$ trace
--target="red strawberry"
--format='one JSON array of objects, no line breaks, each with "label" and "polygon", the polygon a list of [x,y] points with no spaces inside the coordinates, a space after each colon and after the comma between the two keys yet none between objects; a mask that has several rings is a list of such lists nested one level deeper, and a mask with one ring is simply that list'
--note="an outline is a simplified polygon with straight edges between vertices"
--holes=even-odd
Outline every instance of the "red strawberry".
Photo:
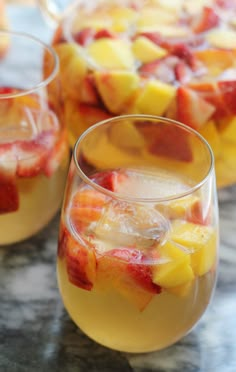
[{"label": "red strawberry", "polygon": [[175,72],[176,80],[178,80],[181,84],[185,84],[188,83],[191,79],[193,74],[191,69],[188,67],[186,63],[181,61],[182,62],[177,63],[177,64],[175,67]]},{"label": "red strawberry", "polygon": [[106,29],[101,29],[97,31],[94,36],[94,39],[107,38],[114,38],[116,37],[115,34],[110,31]]},{"label": "red strawberry", "polygon": [[143,32],[138,34],[134,37],[137,37],[142,36],[147,38],[155,44],[159,46],[161,45],[163,38],[160,33],[156,32]]},{"label": "red strawberry", "polygon": [[61,224],[59,234],[58,245],[58,249],[57,253],[59,258],[63,259],[65,256],[66,252],[67,244],[69,237],[69,233],[68,231],[62,223]]},{"label": "red strawberry", "polygon": [[149,77],[154,77],[159,80],[168,83],[174,82],[175,80],[175,73],[174,71],[175,67],[179,61],[179,58],[178,58],[174,56],[168,56],[143,65],[141,67],[139,70],[140,75],[144,77],[144,78]]},{"label": "red strawberry", "polygon": [[68,277],[70,282],[76,286],[83,289],[88,290],[92,290],[96,275],[96,259],[94,251],[92,247],[86,247],[81,244],[76,242],[70,235],[67,240],[66,249],[66,265]]},{"label": "red strawberry", "polygon": [[0,214],[5,213],[17,211],[19,207],[19,198],[18,191],[16,183],[16,170],[17,162],[12,150],[12,144],[1,144],[0,147]]},{"label": "red strawberry", "polygon": [[144,254],[140,251],[136,249],[128,248],[122,248],[118,249],[114,249],[107,252],[107,255],[118,259],[124,262],[124,266],[126,273],[130,276],[133,281],[143,289],[153,294],[157,294],[161,292],[161,287],[157,285],[152,282],[152,273],[151,268],[149,264],[145,263],[146,258]]},{"label": "red strawberry", "polygon": [[44,171],[45,175],[49,177],[54,174],[54,173],[58,168],[64,159],[66,155],[68,152],[68,144],[67,133],[68,132],[64,131],[60,134],[60,138],[52,148],[48,154],[48,156],[46,160],[46,164],[44,166]]},{"label": "red strawberry", "polygon": [[224,106],[226,107],[228,112],[232,114],[236,114],[236,82],[235,80],[233,81],[220,81],[218,82],[218,86],[220,91]]},{"label": "red strawberry", "polygon": [[87,27],[88,28],[85,28],[73,35],[73,39],[79,44],[82,46],[85,46],[89,44],[93,39],[95,31],[91,28]]},{"label": "red strawberry", "polygon": [[208,121],[215,111],[215,107],[211,104],[206,101],[202,98],[195,92],[185,87],[179,87],[177,91],[177,120],[195,129],[198,129],[204,124]]},{"label": "red strawberry", "polygon": [[209,225],[211,221],[210,210],[207,211],[207,214],[206,212],[203,205],[200,201],[196,201],[187,212],[187,221],[191,222],[192,223],[203,225]]},{"label": "red strawberry", "polygon": [[92,178],[94,182],[95,182],[104,188],[110,191],[116,192],[119,184],[125,179],[127,178],[127,176],[124,172],[110,171],[104,171],[106,172],[101,172]]},{"label": "red strawberry", "polygon": [[51,131],[45,131],[40,134],[36,139],[29,141],[16,141],[14,147],[16,156],[18,160],[17,171],[17,176],[22,177],[33,177],[37,175],[42,172],[45,166],[46,161],[48,158],[49,152],[52,147],[55,140],[55,134]]},{"label": "red strawberry", "polygon": [[220,18],[214,9],[210,7],[204,7],[201,14],[193,20],[192,28],[195,33],[199,33],[204,32],[215,27],[219,25],[220,21]]}]

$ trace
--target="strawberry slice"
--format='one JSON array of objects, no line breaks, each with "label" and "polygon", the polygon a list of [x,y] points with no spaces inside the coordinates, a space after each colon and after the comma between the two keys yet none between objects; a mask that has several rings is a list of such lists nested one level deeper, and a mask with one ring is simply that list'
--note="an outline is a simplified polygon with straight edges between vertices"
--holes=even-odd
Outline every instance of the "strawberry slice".
[{"label": "strawberry slice", "polygon": [[217,84],[216,83],[208,82],[202,82],[198,83],[193,83],[189,84],[189,88],[194,91],[205,101],[209,103],[215,107],[215,110],[212,117],[215,119],[218,119],[224,117],[229,114],[228,109],[224,102],[223,97]]},{"label": "strawberry slice", "polygon": [[193,73],[192,71],[186,63],[181,61],[182,62],[177,63],[177,64],[175,67],[175,72],[176,80],[177,80],[182,84],[187,84],[191,79],[193,75]]},{"label": "strawberry slice", "polygon": [[179,87],[177,91],[177,120],[195,129],[198,129],[210,119],[213,114],[215,110],[214,106],[203,99],[197,93],[192,90],[185,87]]},{"label": "strawberry slice", "polygon": [[87,46],[93,39],[95,32],[92,28],[88,27],[86,28],[85,28],[73,35],[73,39],[79,44],[82,46]]},{"label": "strawberry slice", "polygon": [[116,36],[116,35],[107,29],[101,29],[97,31],[94,35],[94,39],[107,38],[115,38]]},{"label": "strawberry slice", "polygon": [[49,152],[52,147],[55,140],[55,134],[51,131],[44,131],[33,140],[29,141],[16,141],[15,146],[15,153],[17,157],[18,161],[17,170],[17,176],[22,177],[33,177],[41,173],[45,166],[46,161],[48,158]]},{"label": "strawberry slice", "polygon": [[52,176],[54,173],[58,168],[62,162],[66,155],[68,151],[68,143],[67,132],[63,131],[61,134],[59,139],[56,143],[52,148],[49,153],[46,161],[46,165],[44,167],[44,174],[48,177]]},{"label": "strawberry slice", "polygon": [[222,99],[224,103],[224,105],[227,109],[228,112],[232,114],[236,114],[236,82],[235,80],[233,81],[219,81],[218,83],[219,91],[220,89]]},{"label": "strawberry slice", "polygon": [[150,78],[154,77],[157,79],[166,83],[171,83],[175,81],[175,70],[174,72],[175,67],[178,63],[180,61],[178,57],[174,56],[169,56],[161,59],[156,60],[152,62],[142,65],[139,70],[140,75],[144,77],[145,78]]},{"label": "strawberry slice", "polygon": [[74,285],[80,288],[90,291],[93,287],[95,281],[96,273],[96,257],[93,248],[89,246],[87,248],[73,239],[72,236],[68,236],[66,244],[66,265],[68,277],[69,281]]},{"label": "strawberry slice", "polygon": [[12,144],[1,144],[0,147],[0,214],[6,213],[13,212],[17,211],[19,207],[19,198],[18,191],[16,183],[16,172],[17,162],[12,150]]},{"label": "strawberry slice", "polygon": [[204,32],[213,28],[219,25],[220,21],[220,18],[214,9],[210,7],[204,7],[200,15],[194,19],[192,26],[192,28],[195,33],[199,33]]},{"label": "strawberry slice", "polygon": [[136,35],[135,35],[134,39],[141,36],[145,37],[151,41],[155,44],[159,46],[160,46],[163,40],[163,38],[160,33],[156,32],[142,32],[140,33]]},{"label": "strawberry slice", "polygon": [[92,180],[104,188],[110,191],[116,192],[118,190],[118,186],[126,179],[127,179],[127,175],[123,172],[119,171],[103,171],[105,172],[101,172],[96,175],[93,176]]}]

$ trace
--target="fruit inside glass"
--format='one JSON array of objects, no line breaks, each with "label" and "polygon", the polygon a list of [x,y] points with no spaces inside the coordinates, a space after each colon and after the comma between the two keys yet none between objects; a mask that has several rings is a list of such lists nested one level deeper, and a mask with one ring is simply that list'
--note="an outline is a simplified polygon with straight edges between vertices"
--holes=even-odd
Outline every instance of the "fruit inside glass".
[{"label": "fruit inside glass", "polygon": [[61,205],[68,167],[69,157],[69,149],[66,132],[64,125],[58,69],[58,60],[54,50],[37,39],[28,35],[14,32],[0,31],[0,167],[0,245],[18,242],[31,236],[47,225]]},{"label": "fruit inside glass", "polygon": [[84,333],[97,342],[110,348],[127,352],[148,352],[164,348],[174,343],[191,330],[201,317],[209,304],[216,282],[218,242],[218,208],[213,158],[211,149],[205,140],[196,132],[184,125],[167,119],[141,115],[127,115],[106,120],[90,128],[80,137],[75,146],[69,172],[61,218],[57,263],[58,284],[65,307],[72,319]]},{"label": "fruit inside glass", "polygon": [[[184,123],[200,132],[210,144],[214,152],[218,188],[234,184],[236,180],[236,30],[235,16],[236,6],[235,1],[209,0],[194,1],[184,0],[98,0],[90,1],[78,0],[73,2],[72,10],[66,9],[61,18],[52,42],[60,60],[66,122],[70,133],[70,142],[73,147],[78,136],[92,124],[113,116],[125,114],[147,114],[164,116]],[[60,3],[55,0],[51,1],[38,0],[44,10],[53,10],[52,3]]]}]

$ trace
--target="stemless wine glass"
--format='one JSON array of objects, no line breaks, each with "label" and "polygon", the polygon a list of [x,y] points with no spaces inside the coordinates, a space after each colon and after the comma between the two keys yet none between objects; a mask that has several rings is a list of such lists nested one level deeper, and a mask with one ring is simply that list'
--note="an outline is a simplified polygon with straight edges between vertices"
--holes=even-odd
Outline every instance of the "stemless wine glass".
[{"label": "stemless wine glass", "polygon": [[140,115],[127,115],[106,120],[94,125],[81,136],[75,145],[69,172],[61,218],[57,265],[59,289],[65,306],[73,321],[90,337],[99,343],[111,348],[127,352],[147,352],[163,348],[175,342],[187,333],[198,321],[206,309],[212,296],[216,281],[218,241],[218,208],[213,157],[209,145],[198,133],[186,126],[177,122],[159,117]]},{"label": "stemless wine glass", "polygon": [[0,36],[0,167],[0,244],[8,244],[25,239],[37,232],[46,225],[59,209],[62,199],[68,166],[69,154],[66,132],[64,126],[61,104],[57,56],[51,48],[34,37],[21,33],[1,31]]}]

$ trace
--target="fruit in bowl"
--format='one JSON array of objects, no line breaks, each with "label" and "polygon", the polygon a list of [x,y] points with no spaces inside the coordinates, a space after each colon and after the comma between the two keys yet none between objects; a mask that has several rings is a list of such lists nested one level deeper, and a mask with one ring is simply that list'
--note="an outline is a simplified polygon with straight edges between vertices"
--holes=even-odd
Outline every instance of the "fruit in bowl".
[{"label": "fruit in bowl", "polygon": [[60,58],[62,83],[64,95],[66,121],[70,132],[70,142],[72,146],[78,136],[92,124],[110,117],[123,114],[147,114],[167,117],[185,123],[203,134],[212,147],[214,152],[216,163],[217,185],[222,187],[236,182],[235,170],[236,158],[235,146],[236,142],[236,111],[235,107],[236,91],[236,33],[234,12],[236,8],[234,1],[203,1],[196,3],[182,0],[173,2],[157,1],[110,3],[104,1],[95,3],[93,7],[83,4],[60,24],[55,33],[52,43]]}]

